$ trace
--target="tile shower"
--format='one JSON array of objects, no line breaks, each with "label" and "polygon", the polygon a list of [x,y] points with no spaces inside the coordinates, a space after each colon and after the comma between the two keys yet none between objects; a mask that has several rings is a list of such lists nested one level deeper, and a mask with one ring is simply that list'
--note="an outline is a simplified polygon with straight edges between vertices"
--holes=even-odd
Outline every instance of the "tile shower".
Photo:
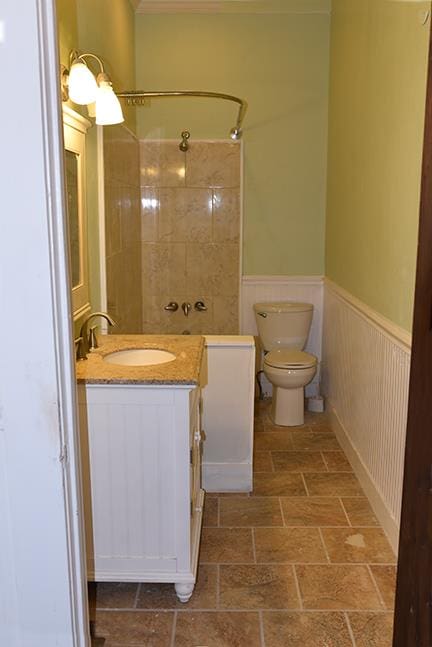
[{"label": "tile shower", "polygon": [[[238,334],[241,226],[240,193],[241,146],[237,143],[226,142],[190,141],[188,152],[179,151],[179,141],[143,140],[139,142],[139,160],[134,148],[134,158],[113,160],[115,166],[123,165],[123,172],[134,179],[134,197],[135,193],[135,174],[129,165],[137,163],[140,186],[140,232],[136,226],[136,212],[131,218],[129,233],[135,237],[130,249],[129,267],[121,266],[119,259],[107,277],[109,294],[114,292],[118,295],[123,286],[127,290],[131,280],[134,303],[132,329],[127,329],[127,320],[132,314],[130,305],[126,316],[122,320],[123,332],[136,332],[136,324],[140,318],[140,331],[144,333]],[[108,194],[108,184],[106,180],[107,254],[107,267],[112,246],[117,244],[116,224],[107,225],[115,216],[115,199]],[[178,305],[177,311],[167,311],[164,306],[175,301]],[[109,166],[112,156],[110,150],[106,162],[108,178],[113,174]],[[203,311],[196,310],[193,305],[201,300],[207,309]],[[136,271],[140,269],[140,294],[138,294]],[[188,303],[192,306],[186,317],[182,305]],[[141,308],[140,317],[136,313],[137,305]],[[118,276],[120,272],[126,273],[122,280]],[[121,302],[125,295],[119,296],[116,301]],[[142,257],[137,258],[137,245]]]}]

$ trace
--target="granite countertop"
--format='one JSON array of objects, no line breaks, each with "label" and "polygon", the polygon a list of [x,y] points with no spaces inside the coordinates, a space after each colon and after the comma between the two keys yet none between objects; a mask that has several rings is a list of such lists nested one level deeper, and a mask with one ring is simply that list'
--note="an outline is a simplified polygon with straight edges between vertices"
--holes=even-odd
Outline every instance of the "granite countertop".
[{"label": "granite countertop", "polygon": [[[204,348],[204,337],[196,335],[149,335],[102,335],[98,336],[99,348],[88,354],[88,360],[76,361],[76,373],[78,383],[94,384],[133,384],[154,385],[199,384]],[[110,364],[102,360],[104,356],[115,351],[132,349],[143,348],[166,350],[176,354],[176,359],[164,364],[144,366],[131,366]]]}]

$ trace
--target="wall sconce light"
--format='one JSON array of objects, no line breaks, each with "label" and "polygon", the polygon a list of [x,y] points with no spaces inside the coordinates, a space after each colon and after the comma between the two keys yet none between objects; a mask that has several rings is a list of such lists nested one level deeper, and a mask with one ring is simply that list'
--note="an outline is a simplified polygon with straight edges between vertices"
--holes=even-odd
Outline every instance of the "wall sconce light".
[{"label": "wall sconce light", "polygon": [[[103,63],[99,57],[91,53],[80,54],[74,50],[70,53],[70,71],[62,66],[61,82],[62,88],[62,101],[70,100],[79,105],[89,105],[95,103],[96,125],[111,125],[124,122],[124,117],[119,100],[113,90],[111,81],[104,69]],[[94,59],[100,65],[100,70],[96,78],[88,67],[86,59]]]}]

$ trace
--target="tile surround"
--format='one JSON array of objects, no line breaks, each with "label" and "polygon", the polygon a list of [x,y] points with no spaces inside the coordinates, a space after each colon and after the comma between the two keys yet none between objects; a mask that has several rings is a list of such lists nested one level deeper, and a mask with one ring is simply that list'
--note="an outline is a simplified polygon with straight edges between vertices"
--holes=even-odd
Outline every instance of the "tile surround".
[{"label": "tile surround", "polygon": [[[194,334],[238,334],[240,254],[240,145],[226,142],[190,142],[190,149],[185,153],[178,150],[178,142],[142,140],[140,144],[141,166],[141,199],[142,307],[143,333],[181,333],[187,330]],[[171,301],[193,303],[203,300],[209,310],[203,312],[191,311],[186,319],[180,307],[175,313],[165,311],[164,306]]]},{"label": "tile surround", "polygon": [[[311,434],[310,442],[301,441],[305,449],[280,450],[266,447],[256,451],[255,484],[262,486],[261,477],[299,477],[307,487],[293,494],[288,481],[285,490],[269,496],[216,494],[207,497],[204,512],[204,525],[197,585],[191,600],[186,606],[177,601],[171,584],[99,584],[92,595],[93,604],[98,607],[91,612],[97,635],[107,637],[106,647],[135,647],[139,645],[173,647],[207,646],[216,647],[278,647],[283,645],[313,647],[391,647],[395,578],[394,557],[353,474],[338,470],[346,467],[339,450],[311,449],[316,441],[315,430],[332,435],[325,416],[307,416],[305,425],[297,431],[274,431],[267,418],[268,402],[259,403],[256,420],[256,438],[269,435],[270,446],[277,435]],[[272,471],[289,451],[299,466],[304,466],[305,472]],[[308,460],[316,461],[319,454],[322,458],[327,472],[307,472]],[[361,534],[366,547],[353,546],[345,540]],[[337,453],[336,461],[326,460],[327,453]],[[326,495],[315,495],[314,488],[326,491]]]},{"label": "tile surround", "polygon": [[142,333],[141,282],[141,228],[139,166],[139,143],[126,127],[114,126],[104,130],[104,171],[105,193],[105,229],[107,292],[108,311],[116,321],[115,333]]}]

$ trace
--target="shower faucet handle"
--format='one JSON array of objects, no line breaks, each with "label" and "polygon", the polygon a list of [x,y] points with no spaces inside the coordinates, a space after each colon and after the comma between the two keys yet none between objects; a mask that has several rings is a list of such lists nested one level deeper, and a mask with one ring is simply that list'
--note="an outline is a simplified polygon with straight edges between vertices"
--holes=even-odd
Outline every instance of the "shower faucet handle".
[{"label": "shower faucet handle", "polygon": [[195,310],[198,311],[207,311],[207,307],[203,301],[197,301],[194,306]]},{"label": "shower faucet handle", "polygon": [[171,301],[165,307],[164,305],[164,310],[174,312],[178,310],[178,306],[179,307],[177,302]]}]

